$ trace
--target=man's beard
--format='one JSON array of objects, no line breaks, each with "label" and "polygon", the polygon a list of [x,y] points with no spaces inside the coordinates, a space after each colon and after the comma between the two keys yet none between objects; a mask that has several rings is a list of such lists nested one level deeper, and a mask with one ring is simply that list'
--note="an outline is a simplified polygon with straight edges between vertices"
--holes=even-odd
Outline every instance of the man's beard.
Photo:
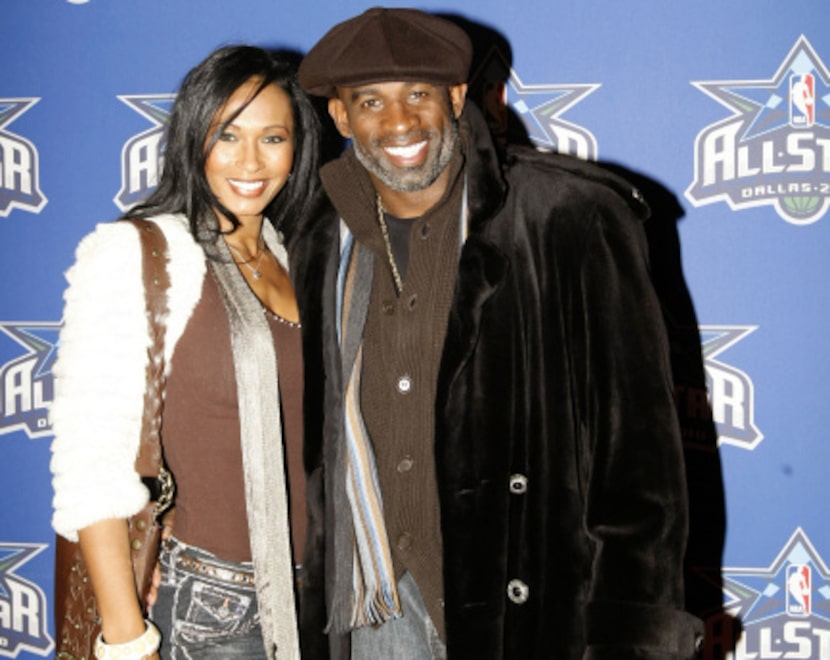
[{"label": "man's beard", "polygon": [[[371,173],[390,189],[401,192],[413,192],[425,189],[434,183],[449,163],[452,158],[454,147],[458,134],[458,120],[453,118],[449,127],[442,133],[437,153],[428,153],[427,159],[423,165],[409,168],[393,168],[383,159],[377,157],[372,153],[364,149],[357,141],[353,141],[354,151],[359,162]],[[421,136],[422,140],[432,138],[436,133],[424,132]],[[382,148],[379,143],[375,142],[372,147],[382,152]]]}]

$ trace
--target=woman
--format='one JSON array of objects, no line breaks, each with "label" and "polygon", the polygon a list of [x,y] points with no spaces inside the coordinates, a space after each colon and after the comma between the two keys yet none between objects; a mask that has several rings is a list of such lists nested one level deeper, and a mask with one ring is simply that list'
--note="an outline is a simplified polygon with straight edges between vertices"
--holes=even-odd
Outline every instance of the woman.
[{"label": "woman", "polygon": [[55,489],[54,529],[71,540],[79,539],[100,608],[105,656],[114,657],[123,643],[162,636],[161,655],[166,658],[248,658],[299,657],[293,572],[302,559],[305,529],[304,479],[301,454],[303,377],[299,309],[289,275],[285,242],[310,212],[318,163],[319,125],[315,111],[296,83],[289,64],[254,46],[234,46],[216,50],[185,77],[171,114],[162,176],[155,194],[127,215],[154,221],[167,237],[171,283],[165,345],[166,379],[162,431],[165,460],[177,484],[175,527],[161,554],[162,581],[148,621],[135,593],[125,521],[145,504],[148,495],[133,467],[141,426],[148,339],[138,233],[130,222],[100,224],[79,246],[75,265],[67,273],[66,309],[57,365],[52,469]]}]

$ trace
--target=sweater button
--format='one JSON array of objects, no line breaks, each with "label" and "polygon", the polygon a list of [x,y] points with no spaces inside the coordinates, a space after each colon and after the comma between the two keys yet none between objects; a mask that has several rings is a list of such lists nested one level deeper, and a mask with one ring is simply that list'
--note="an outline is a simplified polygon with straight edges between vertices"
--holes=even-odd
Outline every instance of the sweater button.
[{"label": "sweater button", "polygon": [[404,394],[408,394],[411,390],[413,385],[411,377],[409,375],[405,375],[398,378],[396,386],[399,393]]},{"label": "sweater button", "polygon": [[382,312],[386,315],[393,315],[394,313],[395,305],[393,301],[386,300],[381,303]]},{"label": "sweater button", "polygon": [[402,551],[410,549],[412,545],[412,538],[410,534],[405,532],[398,537],[397,544],[397,548]]},{"label": "sweater button", "polygon": [[397,467],[397,471],[400,473],[405,473],[410,471],[414,465],[414,461],[411,456],[406,455],[398,464]]}]

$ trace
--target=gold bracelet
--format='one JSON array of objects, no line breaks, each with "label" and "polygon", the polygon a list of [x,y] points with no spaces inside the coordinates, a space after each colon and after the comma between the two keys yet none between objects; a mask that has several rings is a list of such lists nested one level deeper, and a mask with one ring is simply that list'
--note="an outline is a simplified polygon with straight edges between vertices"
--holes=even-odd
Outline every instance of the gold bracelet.
[{"label": "gold bracelet", "polygon": [[140,660],[156,652],[160,648],[161,636],[159,630],[150,620],[145,620],[146,629],[141,636],[129,642],[118,644],[108,644],[104,642],[102,634],[98,635],[95,641],[94,650],[95,655],[98,660]]}]

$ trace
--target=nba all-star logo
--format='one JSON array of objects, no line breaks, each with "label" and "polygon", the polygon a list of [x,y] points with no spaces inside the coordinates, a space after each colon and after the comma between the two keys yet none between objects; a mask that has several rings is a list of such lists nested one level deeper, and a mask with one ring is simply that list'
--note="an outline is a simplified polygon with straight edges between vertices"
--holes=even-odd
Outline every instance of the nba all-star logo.
[{"label": "nba all-star logo", "polygon": [[47,605],[44,593],[38,585],[17,574],[20,569],[37,554],[47,547],[43,544],[11,543],[0,543],[0,657],[17,657],[21,650],[46,657],[52,650],[54,645],[47,628]]},{"label": "nba all-star logo", "polygon": [[[776,660],[788,658],[800,658],[814,660],[830,660],[830,572],[804,531],[799,527],[768,567],[738,568],[722,568],[722,577],[724,596],[724,609],[742,625],[742,633],[733,650],[725,656],[730,660]],[[707,631],[707,647],[709,651],[703,657],[717,657],[717,648],[730,648],[730,640],[737,631],[717,625]]]},{"label": "nba all-star logo", "polygon": [[140,95],[134,96],[122,95],[117,98],[151,122],[152,126],[129,139],[123,146],[121,158],[122,186],[113,201],[123,213],[146,197],[156,188],[163,163],[164,147],[164,133],[170,114],[175,95]]},{"label": "nba all-star logo", "polygon": [[520,121],[527,140],[540,149],[570,154],[586,160],[596,160],[598,156],[597,140],[593,134],[585,128],[565,120],[562,115],[598,88],[599,84],[527,84],[521,80],[517,72],[511,68],[498,48],[494,47],[483,61],[482,65],[474,76],[471,94],[482,109],[495,136],[510,141],[510,113]]},{"label": "nba all-star logo", "polygon": [[0,365],[0,435],[22,429],[32,438],[50,434],[49,408],[54,397],[54,384],[51,372],[61,323],[11,322],[0,322],[0,331],[15,341],[16,347],[26,349],[23,354],[14,355],[10,360]]},{"label": "nba all-star logo", "polygon": [[798,225],[810,224],[822,218],[830,204],[830,74],[806,38],[801,36],[771,79],[750,81],[695,82],[695,86],[731,111],[731,115],[699,132],[695,144],[695,178],[685,195],[695,207],[724,200],[734,210],[771,204],[783,220]]},{"label": "nba all-star logo", "polygon": [[700,326],[705,371],[712,415],[718,434],[718,444],[728,444],[747,449],[754,449],[763,438],[754,421],[754,391],[753,382],[745,372],[716,358],[755,330],[758,326]]},{"label": "nba all-star logo", "polygon": [[37,150],[31,142],[25,138],[4,129],[38,102],[38,98],[10,98],[0,100],[0,217],[8,216],[11,211],[16,208],[34,213],[38,213],[48,201],[40,189],[40,177]]}]

